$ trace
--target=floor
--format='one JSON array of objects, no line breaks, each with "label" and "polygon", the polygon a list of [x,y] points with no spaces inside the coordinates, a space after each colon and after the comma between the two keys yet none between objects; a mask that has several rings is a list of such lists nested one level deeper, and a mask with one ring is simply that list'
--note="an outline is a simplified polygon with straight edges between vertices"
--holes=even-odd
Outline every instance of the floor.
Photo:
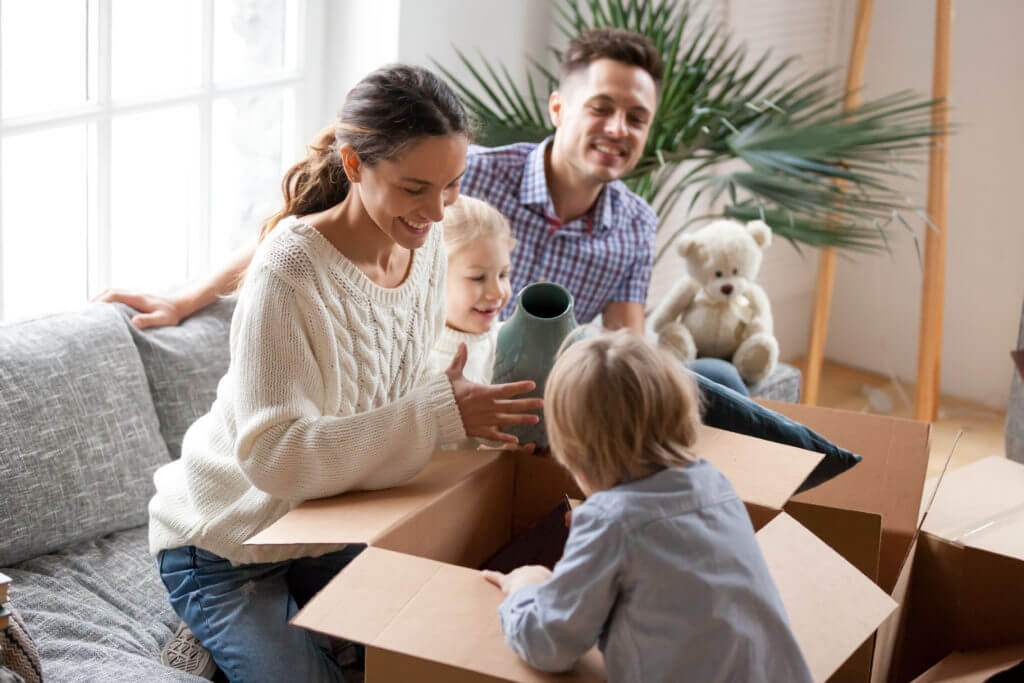
[{"label": "floor", "polygon": [[[959,432],[963,429],[963,434],[950,462],[950,468],[953,469],[992,455],[1005,456],[1004,432],[1006,416],[1005,411],[1000,411],[965,400],[943,395],[940,402],[939,418],[933,425],[928,477],[938,476]],[[899,417],[912,418],[914,386],[909,384],[894,385],[890,378],[825,360],[817,405],[857,411],[883,413]],[[800,359],[791,363],[802,368]]]}]

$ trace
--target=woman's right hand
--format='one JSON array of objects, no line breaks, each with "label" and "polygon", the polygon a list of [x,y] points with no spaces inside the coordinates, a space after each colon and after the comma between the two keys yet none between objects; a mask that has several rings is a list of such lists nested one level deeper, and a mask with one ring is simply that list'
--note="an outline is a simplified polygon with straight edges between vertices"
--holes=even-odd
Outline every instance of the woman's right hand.
[{"label": "woman's right hand", "polygon": [[463,342],[445,373],[450,380],[467,436],[516,445],[518,439],[513,435],[501,431],[499,427],[539,423],[539,417],[526,412],[543,409],[543,401],[539,398],[512,399],[512,397],[531,391],[535,388],[535,382],[527,381],[496,385],[483,385],[468,380],[462,374],[468,355],[466,346]]},{"label": "woman's right hand", "polygon": [[140,312],[131,318],[131,322],[138,329],[160,326],[174,326],[179,324],[184,317],[180,303],[176,299],[160,296],[111,288],[105,290],[90,300],[91,302],[124,303]]}]

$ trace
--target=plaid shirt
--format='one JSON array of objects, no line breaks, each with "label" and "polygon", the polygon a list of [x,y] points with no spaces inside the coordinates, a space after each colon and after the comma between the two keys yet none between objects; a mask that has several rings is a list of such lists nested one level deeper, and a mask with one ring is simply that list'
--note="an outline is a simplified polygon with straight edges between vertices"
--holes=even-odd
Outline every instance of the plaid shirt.
[{"label": "plaid shirt", "polygon": [[544,151],[552,137],[539,144],[519,143],[493,149],[477,146],[470,147],[461,192],[494,205],[508,218],[517,244],[511,255],[511,280],[513,297],[500,314],[505,320],[514,312],[519,291],[529,284],[543,279],[565,286],[574,297],[574,315],[580,324],[589,322],[611,302],[645,302],[652,268],[657,217],[653,209],[618,180],[607,184],[586,214],[564,225],[557,219],[547,186],[544,168]]}]

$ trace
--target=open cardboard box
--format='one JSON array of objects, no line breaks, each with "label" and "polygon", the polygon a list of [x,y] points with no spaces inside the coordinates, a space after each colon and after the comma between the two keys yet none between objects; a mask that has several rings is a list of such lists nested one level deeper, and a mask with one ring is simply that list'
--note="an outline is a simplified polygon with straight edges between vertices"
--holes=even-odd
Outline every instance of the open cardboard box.
[{"label": "open cardboard box", "polygon": [[956,650],[970,651],[1024,644],[1024,465],[999,457],[988,457],[927,482],[926,501],[934,497],[930,507],[922,510],[923,523],[915,551],[900,579],[900,611],[887,626],[891,664],[884,669],[888,677],[875,676],[875,680],[910,681]]},{"label": "open cardboard box", "polygon": [[[503,596],[474,570],[507,542],[549,513],[565,495],[581,496],[570,476],[549,458],[499,452],[438,452],[424,471],[406,486],[385,491],[357,493],[304,503],[248,542],[252,544],[363,543],[371,546],[303,608],[292,623],[367,644],[367,681],[404,680],[414,675],[426,680],[551,680],[550,676],[532,670],[505,647],[496,613]],[[904,533],[911,542],[927,459],[928,426],[902,420],[781,404],[770,405],[865,456],[865,461],[842,477],[790,501],[790,496],[822,457],[816,454],[710,428],[702,430],[699,452],[725,473],[747,505],[795,633],[817,680],[866,680],[871,673],[872,633],[896,605],[885,593],[884,570],[890,567]],[[564,680],[603,680],[601,658],[594,650]],[[913,504],[907,531],[905,508]],[[854,485],[842,482],[860,475]]]}]

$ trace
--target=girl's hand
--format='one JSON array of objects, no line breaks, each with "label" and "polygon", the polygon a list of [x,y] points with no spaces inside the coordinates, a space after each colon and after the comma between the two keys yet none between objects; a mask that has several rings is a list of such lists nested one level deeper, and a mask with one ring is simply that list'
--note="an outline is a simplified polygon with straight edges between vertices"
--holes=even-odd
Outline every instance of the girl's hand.
[{"label": "girl's hand", "polygon": [[467,436],[481,438],[504,443],[515,444],[519,442],[515,436],[501,431],[500,427],[518,425],[537,424],[539,416],[523,413],[542,409],[543,403],[541,398],[512,399],[512,397],[531,391],[536,387],[534,382],[526,381],[497,385],[484,385],[475,383],[465,378],[462,374],[468,355],[466,346],[463,342],[446,372],[451,384]]},{"label": "girl's hand", "polygon": [[89,301],[94,302],[117,302],[125,304],[140,312],[131,318],[131,322],[138,329],[160,326],[175,326],[179,324],[184,316],[180,312],[177,302],[169,298],[160,296],[115,289],[106,289]]},{"label": "girl's hand", "polygon": [[541,565],[527,565],[516,569],[508,574],[484,569],[482,573],[485,580],[498,587],[507,595],[526,585],[540,585],[547,582],[552,576],[552,571]]}]

